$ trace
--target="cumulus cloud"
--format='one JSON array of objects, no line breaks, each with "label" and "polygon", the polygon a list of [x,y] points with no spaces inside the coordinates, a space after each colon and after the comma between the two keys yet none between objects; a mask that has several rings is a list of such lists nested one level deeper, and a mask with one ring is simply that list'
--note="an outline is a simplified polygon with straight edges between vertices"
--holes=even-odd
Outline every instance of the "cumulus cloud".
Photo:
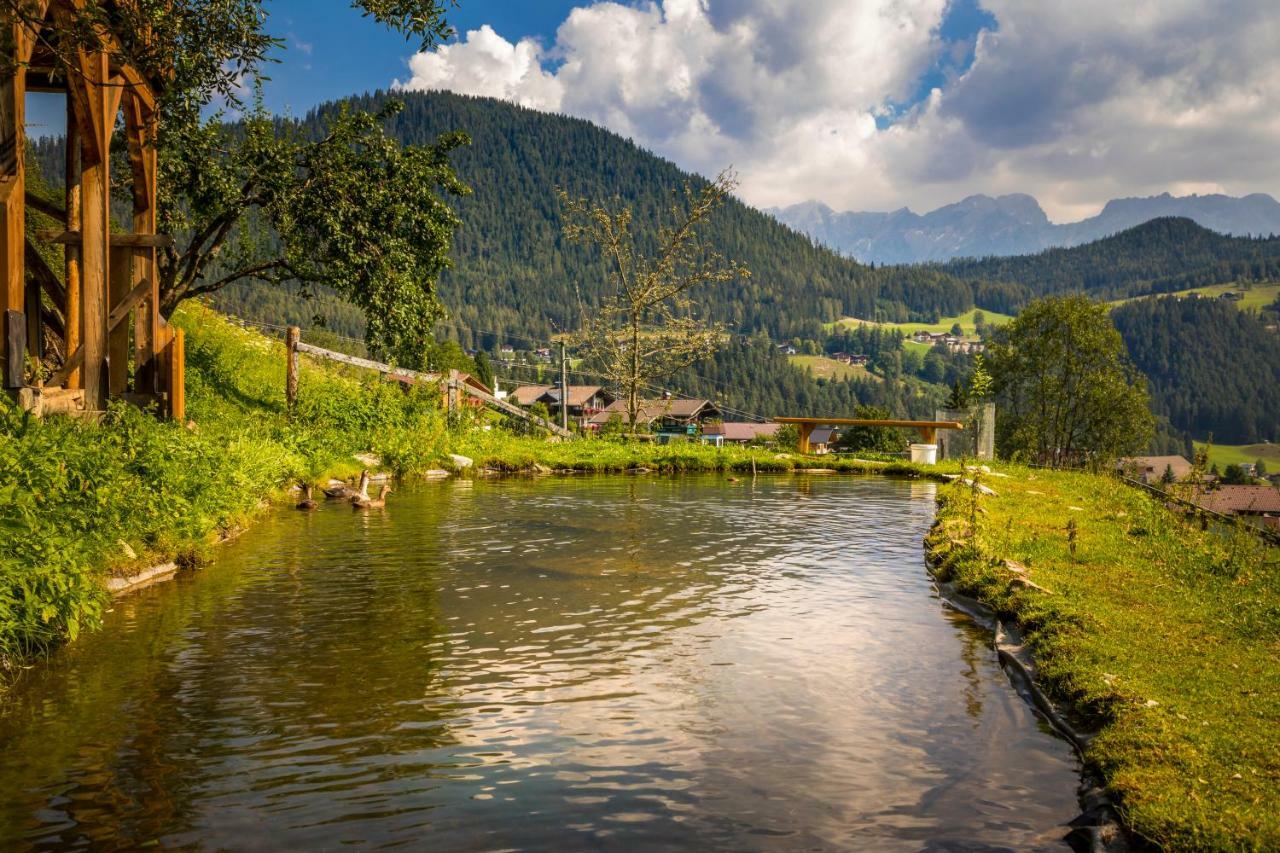
[{"label": "cumulus cloud", "polygon": [[941,34],[949,0],[668,0],[637,5],[598,1],[572,10],[547,48],[530,38],[511,42],[486,25],[453,44],[411,58],[403,89],[443,89],[507,99],[527,106],[586,117],[706,175],[732,163],[741,174],[743,198],[762,206],[818,199],[840,209],[929,208],[972,192],[1031,192],[1059,219],[1089,215],[1110,196],[1178,190],[1274,191],[1280,164],[1280,90],[1270,83],[1280,72],[1280,20],[1270,0],[1230,0],[1220,6],[1187,0],[1081,0],[1068,4],[1021,0],[983,0],[998,25],[977,35],[972,64],[920,98],[921,80],[941,59],[969,46],[949,43]]}]

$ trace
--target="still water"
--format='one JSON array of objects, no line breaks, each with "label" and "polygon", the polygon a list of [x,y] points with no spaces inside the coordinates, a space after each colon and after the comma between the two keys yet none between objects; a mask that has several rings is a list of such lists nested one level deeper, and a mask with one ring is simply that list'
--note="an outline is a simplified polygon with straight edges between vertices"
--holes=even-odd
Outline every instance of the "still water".
[{"label": "still water", "polygon": [[1049,734],[1009,686],[983,633],[940,602],[924,570],[920,542],[933,514],[933,485],[880,479],[773,477],[733,484],[722,478],[617,477],[429,484],[392,494],[387,510],[359,512],[333,502],[314,514],[280,512],[219,551],[215,565],[116,603],[104,628],[28,674],[0,712],[0,847],[323,849],[356,844],[440,850],[827,849],[1059,849],[1063,823],[1075,816],[1078,767],[1067,745]]}]

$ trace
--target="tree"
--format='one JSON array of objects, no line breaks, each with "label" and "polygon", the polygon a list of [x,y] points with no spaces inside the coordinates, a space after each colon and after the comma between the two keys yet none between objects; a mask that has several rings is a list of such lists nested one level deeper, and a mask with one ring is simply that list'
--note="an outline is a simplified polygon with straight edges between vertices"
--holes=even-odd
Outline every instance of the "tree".
[{"label": "tree", "polygon": [[1171,464],[1167,464],[1166,468],[1161,477],[1161,483],[1166,486],[1173,485],[1176,481],[1176,476],[1172,468]]},{"label": "tree", "polygon": [[[414,365],[429,340],[428,332],[443,311],[433,289],[436,277],[445,266],[457,220],[440,195],[466,193],[449,164],[448,153],[467,139],[454,133],[423,147],[402,147],[383,134],[382,124],[399,109],[391,105],[374,114],[342,111],[322,134],[305,138],[292,122],[273,120],[257,101],[243,121],[227,124],[224,109],[239,112],[246,108],[240,94],[245,80],[254,81],[283,41],[266,33],[264,0],[88,0],[38,30],[38,40],[74,68],[79,51],[107,49],[116,63],[132,65],[148,82],[158,99],[157,149],[160,171],[157,205],[159,231],[174,235],[177,245],[159,253],[158,273],[162,314],[169,315],[184,298],[218,290],[232,282],[249,280],[328,285],[363,309],[368,321],[366,338],[372,353]],[[424,50],[451,35],[444,13],[446,0],[354,0],[350,6],[418,41]],[[0,8],[12,19],[32,23],[43,17],[40,4],[29,0],[0,0]]]},{"label": "tree", "polygon": [[1124,344],[1109,318],[1107,306],[1082,296],[1050,297],[1029,304],[1014,321],[998,329],[988,359],[994,394],[1000,407],[998,438],[1002,454],[1054,466],[1084,464],[1098,466],[1145,447],[1154,431],[1154,420],[1149,410],[1145,381],[1129,361]]},{"label": "tree", "polygon": [[[569,241],[595,247],[607,261],[610,291],[599,306],[588,312],[584,306],[581,327],[574,340],[597,369],[620,387],[627,407],[627,426],[634,432],[640,410],[642,390],[715,352],[725,336],[722,325],[697,316],[690,293],[700,286],[750,276],[748,269],[704,245],[698,237],[698,229],[737,185],[728,170],[698,189],[687,183],[683,192],[684,204],[672,204],[669,224],[659,226],[657,235],[636,235],[631,230],[632,212],[625,208],[616,213],[584,199],[573,200],[563,190],[558,193],[565,212],[564,236]],[[649,245],[656,247],[652,254],[645,253]]]},{"label": "tree", "polygon": [[1221,482],[1225,485],[1247,485],[1252,483],[1252,479],[1245,472],[1242,466],[1238,464],[1233,463],[1225,466],[1222,472]]},{"label": "tree", "polygon": [[491,390],[495,390],[493,369],[488,354],[482,350],[477,352],[474,358],[475,366],[475,378]]},{"label": "tree", "polygon": [[963,328],[959,322],[956,322],[951,325],[950,334],[959,337],[964,335]]}]

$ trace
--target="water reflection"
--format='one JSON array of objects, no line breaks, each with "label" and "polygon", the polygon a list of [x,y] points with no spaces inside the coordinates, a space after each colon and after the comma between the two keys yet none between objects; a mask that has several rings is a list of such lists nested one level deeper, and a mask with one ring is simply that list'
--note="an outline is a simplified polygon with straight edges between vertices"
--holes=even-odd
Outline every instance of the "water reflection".
[{"label": "water reflection", "polygon": [[308,847],[357,842],[457,849],[675,848],[794,849],[1057,846],[1061,823],[1074,815],[1075,764],[1067,747],[1042,731],[1001,675],[984,637],[937,601],[922,570],[919,541],[932,516],[932,485],[817,477],[730,483],[722,478],[617,478],[433,484],[397,494],[385,512],[358,512],[332,504],[313,514],[282,513],[226,548],[214,568],[119,603],[106,630],[31,673],[0,718],[1,836],[9,847],[119,846]]}]

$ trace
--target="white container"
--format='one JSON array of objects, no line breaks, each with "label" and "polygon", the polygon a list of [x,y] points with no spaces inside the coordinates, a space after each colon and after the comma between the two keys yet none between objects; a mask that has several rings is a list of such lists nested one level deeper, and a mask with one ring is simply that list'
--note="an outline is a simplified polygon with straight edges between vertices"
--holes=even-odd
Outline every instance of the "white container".
[{"label": "white container", "polygon": [[918,444],[914,443],[910,445],[910,458],[912,463],[927,465],[934,465],[937,461],[937,444]]}]

